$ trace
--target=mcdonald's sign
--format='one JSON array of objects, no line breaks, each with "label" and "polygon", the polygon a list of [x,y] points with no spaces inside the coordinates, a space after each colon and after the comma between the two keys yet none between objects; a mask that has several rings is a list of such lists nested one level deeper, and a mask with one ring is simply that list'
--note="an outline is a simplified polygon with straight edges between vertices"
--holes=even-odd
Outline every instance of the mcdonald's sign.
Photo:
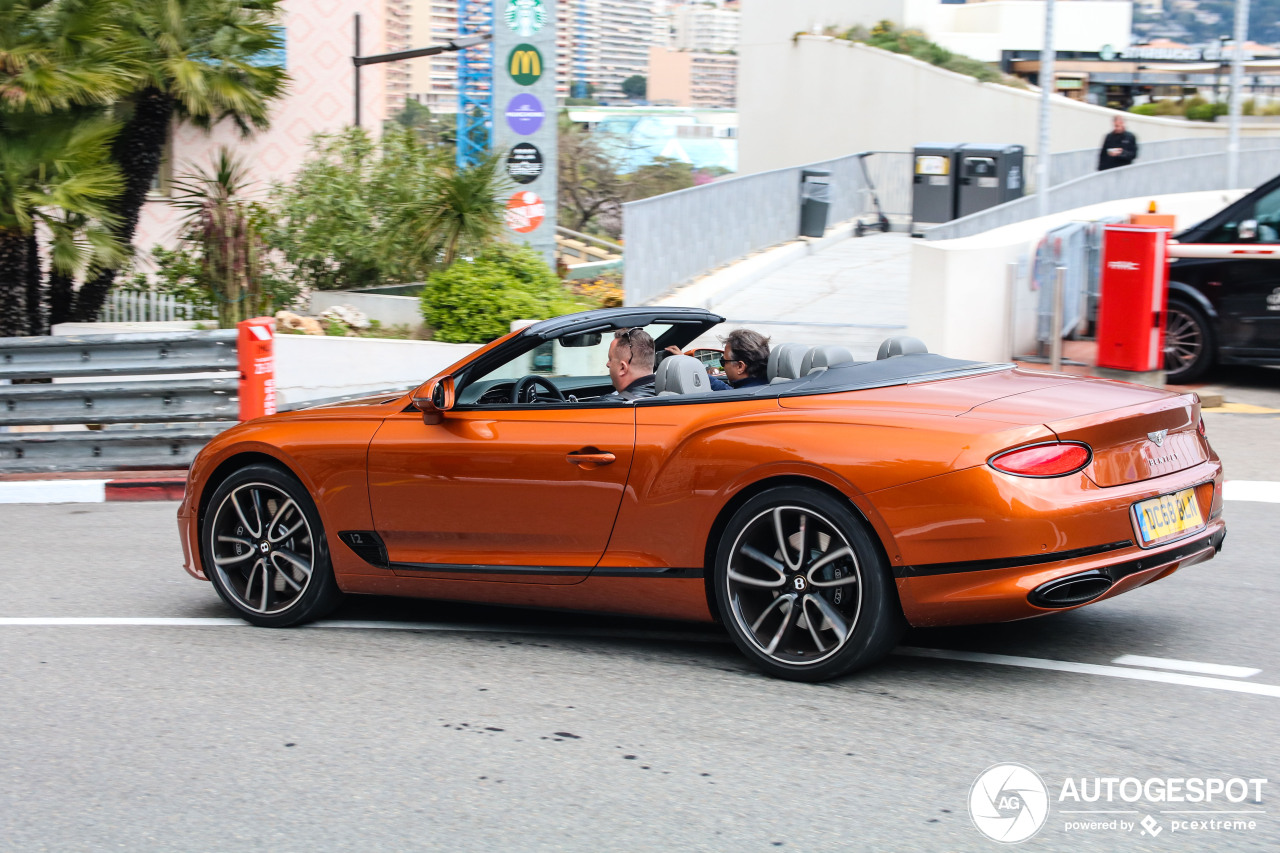
[{"label": "mcdonald's sign", "polygon": [[522,86],[528,86],[534,83],[541,77],[543,70],[543,59],[539,50],[534,45],[523,43],[518,45],[511,51],[508,61],[508,70],[511,77],[516,83]]}]

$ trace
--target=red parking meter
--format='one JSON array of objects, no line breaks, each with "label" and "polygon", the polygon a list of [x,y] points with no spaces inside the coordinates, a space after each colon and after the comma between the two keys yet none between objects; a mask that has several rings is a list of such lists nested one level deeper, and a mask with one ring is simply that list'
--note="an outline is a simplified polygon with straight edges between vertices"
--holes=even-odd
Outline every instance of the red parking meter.
[{"label": "red parking meter", "polygon": [[277,412],[274,373],[273,341],[274,317],[256,317],[238,323],[237,357],[240,374],[239,387],[239,417],[242,422]]},{"label": "red parking meter", "polygon": [[1156,370],[1161,367],[1168,282],[1166,251],[1169,228],[1155,226],[1105,225],[1104,230],[1101,283],[1098,310],[1097,337],[1097,366],[1140,372]]}]

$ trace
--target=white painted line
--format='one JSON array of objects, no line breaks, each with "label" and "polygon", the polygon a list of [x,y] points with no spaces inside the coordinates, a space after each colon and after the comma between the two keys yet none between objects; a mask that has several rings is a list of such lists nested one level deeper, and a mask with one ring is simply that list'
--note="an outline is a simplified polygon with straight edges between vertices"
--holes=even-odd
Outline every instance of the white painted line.
[{"label": "white painted line", "polygon": [[1224,483],[1223,492],[1223,499],[1230,501],[1245,501],[1275,503],[1280,503],[1280,482],[1272,481],[1261,481],[1229,480]]},{"label": "white painted line", "polygon": [[237,626],[247,626],[246,622],[237,618],[193,617],[189,618],[177,617],[0,617],[0,626],[31,626],[40,627],[63,626],[149,626],[172,627]]},{"label": "white painted line", "polygon": [[1280,698],[1280,685],[1274,685],[1235,681],[1192,675],[1082,663],[963,651],[905,647],[899,647],[893,654],[916,657],[952,660],[1083,674],[1173,684]]},{"label": "white painted line", "polygon": [[0,482],[0,504],[15,503],[95,503],[104,502],[106,480],[43,480],[39,481],[20,481]]},{"label": "white painted line", "polygon": [[1113,660],[1112,663],[1121,665],[1183,671],[1200,674],[1236,678],[1247,678],[1260,673],[1262,669],[1171,659],[1167,659],[1137,655],[1124,655]]}]

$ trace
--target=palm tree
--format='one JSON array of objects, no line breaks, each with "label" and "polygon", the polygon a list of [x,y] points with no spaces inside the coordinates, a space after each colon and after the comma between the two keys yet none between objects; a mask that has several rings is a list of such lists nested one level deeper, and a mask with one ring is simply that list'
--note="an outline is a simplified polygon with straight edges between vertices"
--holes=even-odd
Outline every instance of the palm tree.
[{"label": "palm tree", "polygon": [[[91,261],[94,256],[111,257],[110,247],[97,240],[78,249],[76,235],[88,228],[101,235],[100,223],[110,223],[108,205],[123,187],[118,171],[108,158],[109,144],[119,126],[103,116],[87,120],[66,111],[41,117],[29,111],[17,114],[0,112],[0,253],[0,337],[44,332],[44,314],[41,307],[39,255],[35,237],[36,223],[44,221],[55,234],[53,264],[55,271],[68,272]],[[76,218],[69,231],[56,212]]]},{"label": "palm tree", "polygon": [[[141,209],[158,172],[164,144],[174,119],[185,120],[205,128],[225,119],[233,121],[245,134],[268,125],[270,103],[283,93],[288,77],[281,66],[259,64],[264,52],[282,47],[276,28],[282,0],[117,0],[117,21],[127,43],[142,54],[143,66],[134,90],[122,105],[127,117],[111,153],[124,176],[126,186],[112,208],[117,220],[115,234],[122,243],[132,243]],[[81,286],[69,319],[92,320],[97,317],[118,270],[110,266],[101,270]]]},{"label": "palm tree", "polygon": [[[45,332],[42,266],[36,228],[39,222],[75,222],[75,234],[62,227],[52,253],[51,273],[64,276],[97,257],[118,256],[109,242],[82,240],[89,231],[99,234],[109,215],[104,202],[120,191],[119,174],[107,159],[107,151],[118,126],[107,118],[103,107],[128,89],[136,61],[112,24],[112,0],[3,0],[0,4],[0,336]],[[65,211],[60,219],[55,208]]]},{"label": "palm tree", "polygon": [[469,168],[460,168],[451,162],[436,169],[429,184],[418,197],[399,203],[395,214],[396,222],[390,232],[398,239],[406,237],[418,255],[418,260],[423,268],[448,268],[462,251],[477,250],[501,237],[505,220],[505,205],[500,196],[508,185],[499,165],[500,156],[494,155]]},{"label": "palm tree", "polygon": [[260,314],[262,306],[259,259],[262,249],[261,240],[253,221],[253,205],[243,197],[250,183],[244,165],[224,147],[219,149],[211,170],[197,168],[190,174],[175,179],[173,205],[185,211],[183,240],[197,249],[201,260],[203,283],[217,301],[220,327],[231,328],[239,321]]}]

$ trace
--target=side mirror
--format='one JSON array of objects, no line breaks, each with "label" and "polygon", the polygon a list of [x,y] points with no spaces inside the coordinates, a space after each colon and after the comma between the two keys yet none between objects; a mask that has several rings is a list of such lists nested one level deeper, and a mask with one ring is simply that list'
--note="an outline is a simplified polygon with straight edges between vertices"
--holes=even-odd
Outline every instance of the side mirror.
[{"label": "side mirror", "polygon": [[413,405],[423,413],[423,423],[429,425],[440,424],[443,420],[443,414],[455,405],[455,385],[453,376],[445,376],[431,380],[419,388],[413,398]]},{"label": "side mirror", "polygon": [[1257,240],[1258,226],[1256,219],[1247,219],[1240,222],[1237,229],[1237,240],[1245,241]]}]

